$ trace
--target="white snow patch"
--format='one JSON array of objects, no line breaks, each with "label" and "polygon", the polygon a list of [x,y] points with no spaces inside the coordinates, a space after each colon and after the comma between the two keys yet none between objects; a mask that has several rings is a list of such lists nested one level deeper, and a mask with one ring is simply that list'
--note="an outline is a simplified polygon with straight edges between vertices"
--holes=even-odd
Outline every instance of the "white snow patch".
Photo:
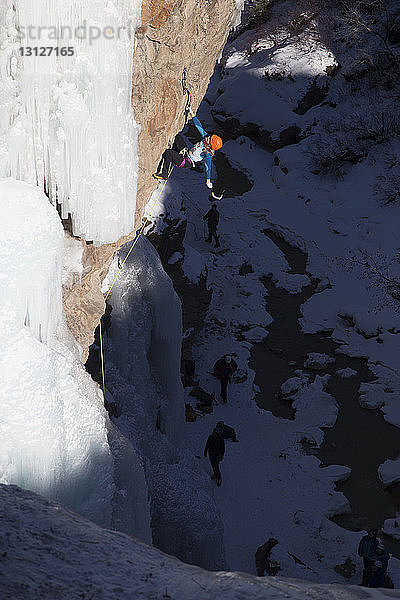
[{"label": "white snow patch", "polygon": [[185,247],[185,256],[182,268],[185,276],[191,281],[195,283],[199,281],[201,275],[205,273],[205,260],[204,256],[191,246],[187,245]]},{"label": "white snow patch", "polygon": [[385,393],[383,385],[375,382],[371,383],[367,383],[363,382],[360,386],[360,403],[363,407],[371,409],[376,409],[382,407],[385,401]]},{"label": "white snow patch", "polygon": [[[310,598],[340,598],[348,600],[385,600],[385,591],[346,585],[326,585],[279,577],[256,578],[255,576],[232,572],[210,572],[191,566],[120,533],[103,529],[57,505],[45,501],[37,496],[14,487],[0,486],[4,559],[7,565],[0,582],[1,597],[17,600],[30,600],[41,597],[45,600],[54,600],[56,592],[57,600],[68,600],[84,596],[123,600],[159,598],[169,598],[191,600],[244,600],[306,600]],[[399,593],[390,589],[390,597],[400,597]],[[320,536],[326,535],[327,530],[321,527]]]},{"label": "white snow patch", "polygon": [[276,278],[276,284],[278,288],[282,288],[292,294],[297,294],[301,292],[303,288],[310,284],[310,280],[306,275],[285,273],[286,272],[281,272],[278,274],[273,274]]},{"label": "white snow patch", "polygon": [[378,474],[380,479],[385,487],[400,481],[400,457],[394,460],[388,460],[378,467]]},{"label": "white snow patch", "polygon": [[349,367],[347,367],[336,371],[336,375],[340,376],[342,378],[349,378],[353,377],[357,375],[357,371]]},{"label": "white snow patch", "polygon": [[82,258],[84,249],[84,245],[83,241],[75,238],[65,233],[64,252],[63,270],[62,277],[62,285],[70,289],[75,283],[81,283],[81,280],[84,268],[82,262]]},{"label": "white snow patch", "polygon": [[399,517],[394,519],[389,519],[385,520],[384,525],[382,529],[383,533],[395,539],[396,540],[400,540],[400,521]]},{"label": "white snow patch", "polygon": [[288,396],[298,392],[297,391],[305,384],[305,379],[300,377],[294,377],[285,381],[281,386],[281,391],[284,396]]},{"label": "white snow patch", "polygon": [[253,342],[260,342],[268,336],[268,332],[266,329],[259,327],[253,327],[246,331],[243,331],[243,337],[247,340]]}]

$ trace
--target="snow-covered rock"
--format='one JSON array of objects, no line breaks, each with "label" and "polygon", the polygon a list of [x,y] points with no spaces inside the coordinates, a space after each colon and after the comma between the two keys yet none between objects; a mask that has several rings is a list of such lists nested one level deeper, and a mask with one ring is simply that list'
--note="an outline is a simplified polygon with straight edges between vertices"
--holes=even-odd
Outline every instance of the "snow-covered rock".
[{"label": "snow-covered rock", "polygon": [[285,273],[286,272],[282,272],[275,276],[277,280],[276,287],[282,288],[292,294],[296,294],[301,292],[304,287],[309,286],[310,282],[309,278],[305,275]]},{"label": "snow-covered rock", "polygon": [[299,389],[305,383],[305,379],[300,377],[294,377],[287,380],[283,383],[281,387],[281,391],[284,396],[289,396],[292,394],[296,393]]},{"label": "snow-covered rock", "polygon": [[323,370],[329,365],[334,363],[335,359],[327,355],[322,353],[313,352],[309,353],[307,359],[304,364],[304,367],[313,370]]},{"label": "snow-covered rock", "polygon": [[345,379],[357,376],[357,371],[349,367],[345,367],[347,368],[340,369],[336,371],[336,375],[340,376],[340,377]]},{"label": "snow-covered rock", "polygon": [[40,497],[12,486],[0,486],[2,529],[2,559],[0,587],[1,597],[16,600],[30,600],[41,597],[45,600],[77,600],[83,597],[125,600],[149,600],[153,598],[178,598],[194,600],[218,600],[222,597],[227,600],[280,600],[284,598],[291,600],[325,599],[334,600],[383,600],[387,598],[400,598],[400,592],[393,590],[376,590],[352,586],[326,585],[278,577],[259,578],[241,573],[211,572],[185,564],[123,534],[101,528],[58,505],[46,501]]},{"label": "snow-covered rock", "polygon": [[385,520],[382,530],[385,534],[395,539],[396,540],[400,540],[400,521],[399,517],[394,519],[389,519]]},{"label": "snow-covered rock", "polygon": [[395,460],[388,460],[378,467],[378,474],[380,479],[385,487],[400,481],[400,457]]},{"label": "snow-covered rock", "polygon": [[381,407],[384,405],[386,397],[387,396],[384,390],[385,386],[381,384],[377,383],[361,383],[360,388],[360,403],[363,407],[371,409],[376,409]]}]

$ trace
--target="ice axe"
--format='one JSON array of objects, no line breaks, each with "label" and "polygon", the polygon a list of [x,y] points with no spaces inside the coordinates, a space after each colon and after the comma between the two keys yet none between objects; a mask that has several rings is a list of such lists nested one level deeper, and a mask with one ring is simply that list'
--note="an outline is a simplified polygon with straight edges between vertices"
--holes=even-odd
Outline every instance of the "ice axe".
[{"label": "ice axe", "polygon": [[213,200],[220,200],[222,199],[225,192],[225,188],[221,193],[220,197],[219,195],[218,197],[212,190],[211,192],[212,200],[210,199],[211,202]]}]

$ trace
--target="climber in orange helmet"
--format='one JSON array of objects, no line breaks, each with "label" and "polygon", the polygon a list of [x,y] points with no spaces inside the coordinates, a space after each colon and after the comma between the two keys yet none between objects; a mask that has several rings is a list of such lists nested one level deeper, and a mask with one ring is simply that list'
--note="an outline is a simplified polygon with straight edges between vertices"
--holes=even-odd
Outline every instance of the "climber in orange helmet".
[{"label": "climber in orange helmet", "polygon": [[221,137],[215,134],[209,135],[202,126],[199,120],[194,114],[189,106],[189,111],[193,122],[202,137],[201,141],[195,144],[189,151],[184,146],[184,142],[182,136],[176,136],[175,145],[179,148],[176,150],[172,149],[168,149],[164,152],[158,167],[157,172],[152,175],[156,179],[168,179],[173,164],[179,168],[186,167],[194,167],[197,163],[204,162],[206,177],[206,185],[211,190],[213,186],[211,180],[211,170],[212,158],[216,150],[219,150],[223,144]]}]

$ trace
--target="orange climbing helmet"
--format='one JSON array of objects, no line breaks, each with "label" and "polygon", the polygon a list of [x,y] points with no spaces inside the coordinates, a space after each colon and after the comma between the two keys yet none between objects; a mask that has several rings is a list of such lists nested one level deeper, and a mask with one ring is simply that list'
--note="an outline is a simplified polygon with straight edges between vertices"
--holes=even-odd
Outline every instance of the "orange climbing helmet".
[{"label": "orange climbing helmet", "polygon": [[211,140],[210,141],[212,150],[214,151],[218,150],[222,147],[223,143],[222,138],[215,134],[211,136]]}]

